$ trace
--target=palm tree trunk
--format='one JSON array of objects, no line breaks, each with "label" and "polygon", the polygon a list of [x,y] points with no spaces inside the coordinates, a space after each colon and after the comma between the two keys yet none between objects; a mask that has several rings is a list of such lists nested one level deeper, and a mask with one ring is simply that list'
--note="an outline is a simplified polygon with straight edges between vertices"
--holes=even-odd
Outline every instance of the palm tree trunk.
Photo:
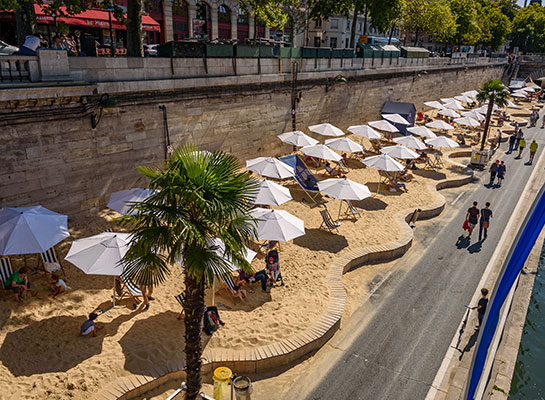
[{"label": "palm tree trunk", "polygon": [[193,277],[186,273],[185,277],[186,297],[184,309],[185,315],[184,319],[185,329],[185,348],[187,381],[187,387],[186,400],[192,400],[196,399],[200,392],[202,383],[201,374],[201,368],[202,364],[201,359],[202,354],[201,335],[201,326],[204,310],[204,282],[199,282]]},{"label": "palm tree trunk", "polygon": [[142,42],[143,38],[142,29],[142,7],[143,5],[142,0],[128,0],[127,7],[127,17],[128,21],[127,26],[127,56],[132,57],[144,57]]},{"label": "palm tree trunk", "polygon": [[485,146],[488,131],[492,114],[493,107],[494,103],[494,99],[492,96],[490,99],[489,97],[489,102],[487,112],[484,129],[481,144],[480,151],[483,151]]}]

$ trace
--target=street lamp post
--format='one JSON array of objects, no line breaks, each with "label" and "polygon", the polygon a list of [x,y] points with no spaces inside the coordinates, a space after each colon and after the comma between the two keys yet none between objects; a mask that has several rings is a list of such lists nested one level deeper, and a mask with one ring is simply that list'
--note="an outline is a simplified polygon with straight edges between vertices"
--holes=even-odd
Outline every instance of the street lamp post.
[{"label": "street lamp post", "polygon": [[291,97],[291,112],[292,126],[292,130],[295,131],[296,129],[296,107],[298,99],[297,86],[297,73],[298,65],[297,61],[292,61],[292,74]]},{"label": "street lamp post", "polygon": [[110,45],[111,57],[115,57],[115,44],[113,36],[113,32],[112,13],[112,9],[110,8],[108,8],[109,25]]}]

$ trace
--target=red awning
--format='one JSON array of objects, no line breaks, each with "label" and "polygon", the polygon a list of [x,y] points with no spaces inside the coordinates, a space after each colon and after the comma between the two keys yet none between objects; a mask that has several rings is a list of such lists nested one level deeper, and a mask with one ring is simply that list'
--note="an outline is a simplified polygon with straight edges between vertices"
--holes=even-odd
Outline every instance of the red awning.
[{"label": "red awning", "polygon": [[[108,11],[102,10],[87,10],[73,16],[58,17],[56,22],[63,22],[70,26],[79,26],[105,29],[109,29],[109,15]],[[151,17],[143,14],[142,19],[142,30],[149,31],[160,32],[160,24]],[[42,6],[34,4],[37,22],[43,24],[54,24],[54,18],[43,11]],[[113,29],[126,30],[126,26],[121,23],[112,15],[112,25]],[[61,11],[65,12],[65,7],[61,7]]]}]

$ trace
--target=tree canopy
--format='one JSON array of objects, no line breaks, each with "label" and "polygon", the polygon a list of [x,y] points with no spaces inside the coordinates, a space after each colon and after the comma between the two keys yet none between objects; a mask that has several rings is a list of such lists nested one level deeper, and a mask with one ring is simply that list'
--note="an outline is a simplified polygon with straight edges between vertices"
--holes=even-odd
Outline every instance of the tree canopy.
[{"label": "tree canopy", "polygon": [[456,21],[448,3],[444,0],[406,0],[402,18],[402,27],[409,32],[415,35],[414,44],[416,45],[421,34],[428,34],[434,36],[437,40],[446,41],[453,37],[456,31]]},{"label": "tree canopy", "polygon": [[537,4],[533,4],[518,11],[513,21],[513,45],[518,46],[525,51],[539,53],[545,52],[545,7],[542,7]]}]

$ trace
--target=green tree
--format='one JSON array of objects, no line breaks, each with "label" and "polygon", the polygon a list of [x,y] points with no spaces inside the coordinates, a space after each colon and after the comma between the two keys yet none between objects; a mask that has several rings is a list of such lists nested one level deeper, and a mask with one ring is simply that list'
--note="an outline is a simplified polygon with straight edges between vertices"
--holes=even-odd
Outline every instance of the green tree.
[{"label": "green tree", "polygon": [[545,51],[545,7],[542,7],[537,4],[532,4],[532,5],[524,8],[518,11],[513,21],[513,28],[512,33],[513,41],[513,45],[527,52],[541,53]]},{"label": "green tree", "polygon": [[201,325],[204,309],[204,292],[206,283],[210,285],[215,274],[227,273],[229,269],[226,260],[215,253],[216,248],[210,246],[209,239],[218,238],[224,242],[226,256],[248,273],[252,269],[244,257],[244,248],[254,235],[255,228],[249,215],[250,201],[255,192],[256,183],[247,172],[241,172],[239,163],[235,157],[221,152],[205,153],[187,145],[176,150],[163,169],[142,167],[136,169],[149,179],[149,187],[158,191],[145,201],[132,205],[136,215],[123,217],[122,221],[131,226],[133,235],[130,248],[123,260],[125,274],[132,277],[137,284],[155,286],[165,281],[172,266],[181,261],[184,266],[184,274],[186,297],[184,308],[186,369],[187,373],[187,399],[193,400],[198,396],[201,386]]},{"label": "green tree", "polygon": [[499,4],[487,1],[482,3],[478,11],[479,18],[478,18],[481,36],[479,41],[494,50],[496,50],[506,42],[508,36],[511,31],[512,25],[508,17],[502,13],[501,8]]},{"label": "green tree", "polygon": [[457,27],[454,39],[459,44],[467,44],[472,45],[477,43],[481,36],[481,32],[478,19],[478,10],[479,4],[473,0],[451,0],[449,4],[455,18]]},{"label": "green tree", "polygon": [[327,19],[332,16],[337,15],[342,15],[349,17],[352,13],[351,40],[351,46],[354,46],[355,27],[358,15],[363,12],[365,16],[369,15],[373,26],[383,33],[387,33],[393,23],[400,18],[404,7],[404,0],[317,0],[312,8],[311,15],[314,18],[320,18]]},{"label": "green tree", "polygon": [[442,41],[450,39],[456,33],[456,24],[454,16],[451,11],[449,5],[443,0],[406,0],[406,6],[401,20],[403,28],[409,32],[415,35],[414,44],[416,46],[421,34],[429,34]]},{"label": "green tree", "polygon": [[478,93],[477,98],[478,102],[483,102],[488,101],[488,106],[484,129],[481,144],[480,150],[483,151],[485,146],[493,108],[495,104],[501,107],[505,106],[509,97],[509,93],[502,82],[498,80],[492,80],[485,83]]}]

